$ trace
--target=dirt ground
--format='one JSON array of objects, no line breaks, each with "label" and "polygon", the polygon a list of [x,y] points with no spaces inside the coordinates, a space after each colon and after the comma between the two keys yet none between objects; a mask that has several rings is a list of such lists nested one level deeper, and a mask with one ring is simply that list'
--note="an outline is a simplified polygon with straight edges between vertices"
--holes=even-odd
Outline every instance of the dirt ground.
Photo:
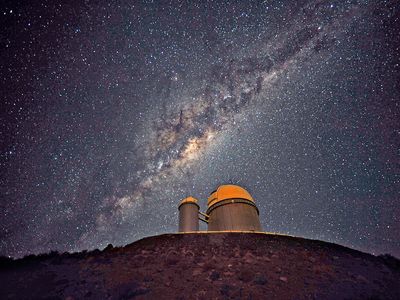
[{"label": "dirt ground", "polygon": [[0,299],[185,299],[394,299],[400,299],[400,269],[398,260],[390,256],[377,257],[334,244],[294,237],[256,233],[197,233],[193,234],[168,234],[146,238],[123,247],[114,248],[110,246],[104,250],[71,254],[60,254],[54,253],[38,256],[32,256],[13,261],[3,258],[0,262]]}]

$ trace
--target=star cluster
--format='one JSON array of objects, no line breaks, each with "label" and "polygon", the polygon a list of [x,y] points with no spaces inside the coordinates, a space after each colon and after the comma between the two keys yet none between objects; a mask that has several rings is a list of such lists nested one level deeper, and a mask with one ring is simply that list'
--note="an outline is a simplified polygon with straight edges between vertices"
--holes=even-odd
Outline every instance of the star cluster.
[{"label": "star cluster", "polygon": [[85,1],[7,2],[0,7],[0,85],[1,95],[0,254],[18,257],[31,253],[101,248],[110,243],[121,245],[145,236],[177,231],[177,205],[182,198],[191,195],[199,198],[204,208],[207,195],[220,184],[233,183],[246,187],[255,199],[260,211],[260,219],[265,230],[334,242],[372,253],[400,254],[399,150],[400,46],[398,33],[400,5],[395,1]]}]

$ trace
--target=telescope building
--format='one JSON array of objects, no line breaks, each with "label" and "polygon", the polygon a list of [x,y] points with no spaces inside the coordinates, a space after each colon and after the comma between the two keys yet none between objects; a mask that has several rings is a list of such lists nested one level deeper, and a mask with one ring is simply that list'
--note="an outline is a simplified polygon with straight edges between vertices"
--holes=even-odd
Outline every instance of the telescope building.
[{"label": "telescope building", "polygon": [[190,197],[183,199],[179,206],[179,232],[199,231],[199,219],[208,224],[208,231],[260,231],[262,230],[259,218],[259,211],[251,195],[242,187],[235,185],[220,185],[218,189],[212,192],[209,197],[207,203],[207,209],[205,213],[201,212],[197,199]]}]

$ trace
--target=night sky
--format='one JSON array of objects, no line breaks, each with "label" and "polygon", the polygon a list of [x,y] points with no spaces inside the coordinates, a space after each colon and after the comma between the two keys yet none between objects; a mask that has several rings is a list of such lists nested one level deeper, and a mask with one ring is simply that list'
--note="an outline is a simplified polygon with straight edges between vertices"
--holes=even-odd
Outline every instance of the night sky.
[{"label": "night sky", "polygon": [[374,254],[389,253],[400,258],[400,2],[395,1],[182,1],[2,1],[0,9],[0,171],[0,255],[19,257],[32,253],[103,248],[109,243],[123,245],[146,236],[177,231],[179,201],[190,194],[198,198],[204,211],[207,196],[220,184],[233,183],[247,188],[258,204],[263,230],[337,243]]}]

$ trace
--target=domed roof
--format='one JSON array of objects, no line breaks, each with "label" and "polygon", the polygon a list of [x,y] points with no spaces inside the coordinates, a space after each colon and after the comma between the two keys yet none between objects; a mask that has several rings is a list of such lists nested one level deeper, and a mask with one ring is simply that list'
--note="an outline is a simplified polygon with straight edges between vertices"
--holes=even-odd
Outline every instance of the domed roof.
[{"label": "domed roof", "polygon": [[209,207],[214,204],[223,200],[230,199],[245,199],[254,202],[254,201],[251,195],[243,188],[239,186],[235,185],[220,185],[217,190],[211,193],[208,199],[208,207]]},{"label": "domed roof", "polygon": [[195,198],[191,196],[188,197],[184,199],[180,202],[179,207],[184,204],[188,203],[192,203],[198,206],[197,202],[199,201]]}]

